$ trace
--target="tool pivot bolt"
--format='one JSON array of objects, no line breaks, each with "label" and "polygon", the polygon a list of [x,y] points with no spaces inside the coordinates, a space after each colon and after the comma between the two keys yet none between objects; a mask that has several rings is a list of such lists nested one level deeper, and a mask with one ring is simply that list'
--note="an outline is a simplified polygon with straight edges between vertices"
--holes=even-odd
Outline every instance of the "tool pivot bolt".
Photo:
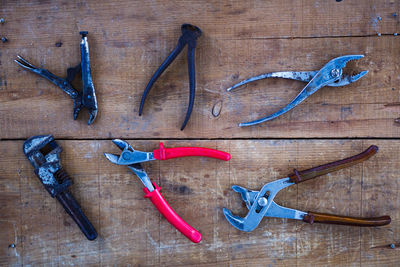
[{"label": "tool pivot bolt", "polygon": [[339,70],[335,68],[336,69],[332,69],[331,72],[331,76],[334,78],[339,77],[340,70],[339,72]]},{"label": "tool pivot bolt", "polygon": [[0,24],[4,24],[5,23],[5,19],[4,18],[0,18]]},{"label": "tool pivot bolt", "polygon": [[5,37],[1,37],[1,41],[4,43],[8,41],[9,40]]},{"label": "tool pivot bolt", "polygon": [[268,202],[267,198],[263,197],[262,197],[258,199],[258,205],[260,205],[262,207],[266,206]]},{"label": "tool pivot bolt", "polygon": [[393,242],[391,245],[390,243],[390,248],[395,249],[395,244]]}]

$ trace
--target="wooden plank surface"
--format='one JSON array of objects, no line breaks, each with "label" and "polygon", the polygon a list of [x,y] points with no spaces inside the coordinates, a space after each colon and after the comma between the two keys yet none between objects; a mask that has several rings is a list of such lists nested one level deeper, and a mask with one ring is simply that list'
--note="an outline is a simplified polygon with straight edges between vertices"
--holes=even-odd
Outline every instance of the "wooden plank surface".
[{"label": "wooden plank surface", "polygon": [[[0,29],[10,41],[1,45],[0,122],[1,126],[0,139],[26,138],[39,132],[50,132],[61,138],[109,138],[114,137],[141,138],[223,138],[374,137],[400,137],[400,126],[393,121],[399,116],[399,69],[400,43],[394,33],[400,32],[399,16],[393,16],[399,9],[399,1],[383,1],[348,1],[339,3],[334,1],[277,1],[273,4],[231,2],[224,4],[217,1],[204,5],[195,1],[187,1],[180,3],[139,3],[120,1],[98,4],[99,1],[59,2],[6,3],[1,7],[8,20]],[[277,79],[261,81],[243,88],[239,91],[229,93],[224,90],[242,79],[266,72],[288,70],[317,70],[331,59],[346,54],[365,54],[365,59],[350,65],[349,72],[368,70],[369,74],[354,84],[338,88],[323,88],[294,110],[273,121],[255,127],[239,128],[236,124],[264,116],[286,105],[303,87],[304,83]],[[72,101],[58,88],[44,79],[26,71],[13,62],[18,54],[60,76],[65,75],[67,68],[79,62],[79,30],[88,30],[93,77],[99,104],[99,114],[93,126],[87,127],[87,110],[82,110],[78,121],[72,121]],[[186,111],[189,91],[188,86],[186,52],[176,60],[155,85],[147,100],[142,118],[138,116],[139,101],[148,80],[175,45],[180,34],[180,25],[188,21],[200,27],[205,34],[199,39],[196,53],[197,87],[194,111],[185,132],[179,130]]]},{"label": "wooden plank surface", "polygon": [[[400,124],[394,122],[400,115],[399,71],[400,41],[400,2],[392,0],[301,1],[125,1],[14,1],[0,0],[0,14],[7,22],[0,25],[0,35],[9,39],[0,46],[0,266],[111,266],[397,266],[400,259],[400,209],[399,180]],[[238,194],[230,190],[234,183],[257,191],[266,183],[288,175],[293,168],[304,169],[359,153],[373,143],[380,146],[378,154],[362,164],[283,190],[275,199],[279,204],[298,209],[354,216],[392,215],[392,224],[383,227],[369,228],[308,224],[290,220],[264,218],[258,228],[250,233],[238,231],[227,222],[222,212],[224,206],[243,216],[247,212]],[[168,223],[143,196],[141,183],[126,167],[109,164],[102,152],[117,152],[111,138],[126,138],[135,148],[151,151],[163,140],[167,147],[186,146],[203,146],[228,151],[232,156],[230,163],[201,157],[146,163],[145,167],[151,178],[162,187],[163,195],[178,214],[204,235],[201,244],[192,244]],[[22,150],[22,142],[31,135],[52,133],[64,150],[61,156],[62,164],[76,183],[70,189],[99,233],[99,238],[92,242],[86,240],[72,220],[41,186]],[[229,94],[225,89],[243,79],[266,72],[289,70],[317,70],[333,58],[347,54],[364,54],[366,58],[349,64],[348,72],[370,71],[367,75],[352,85],[335,88],[324,87],[292,111],[273,121],[253,127],[239,128],[236,124],[264,116],[286,105],[305,85],[299,82],[274,79],[255,82]],[[81,111],[77,121],[72,121],[72,101],[59,89],[44,79],[26,71],[13,62],[17,55],[62,77],[68,68],[77,64],[80,58],[79,45],[81,29],[89,31],[91,67],[99,105],[99,114],[93,126],[87,126],[87,110]],[[182,22],[199,26],[203,32],[196,49],[196,97],[194,110],[185,131],[179,130],[185,115],[189,95],[186,50],[159,79],[148,97],[142,118],[137,115],[141,96],[149,78],[177,43]]]},{"label": "wooden plank surface", "polygon": [[[165,141],[168,147],[192,145],[221,149],[231,153],[232,160],[227,162],[203,158],[188,158],[159,162],[146,163],[145,167],[152,179],[162,187],[163,194],[171,206],[187,221],[203,234],[203,241],[199,244],[192,244],[163,219],[149,201],[143,198],[142,186],[139,180],[126,168],[109,163],[103,156],[103,152],[116,152],[117,148],[109,141],[59,141],[64,150],[61,155],[62,164],[75,182],[71,190],[98,231],[99,237],[95,242],[87,241],[73,222],[57,202],[47,194],[35,176],[32,168],[21,151],[22,142],[10,141],[0,142],[0,153],[11,155],[0,159],[0,181],[2,217],[0,221],[2,229],[0,264],[97,265],[161,265],[258,266],[262,265],[281,266],[296,265],[328,266],[354,266],[395,265],[400,259],[398,249],[388,248],[391,243],[398,245],[400,227],[398,161],[400,142],[379,140],[275,140],[189,141]],[[229,189],[234,183],[257,191],[266,183],[287,175],[295,168],[300,170],[346,157],[361,152],[372,144],[378,145],[380,149],[377,155],[363,163],[283,190],[277,197],[277,203],[293,208],[352,216],[377,216],[389,214],[393,222],[388,226],[364,229],[353,227],[316,224],[312,225],[292,220],[265,218],[254,232],[247,233],[236,230],[224,218],[221,208],[226,207],[243,216],[247,212],[238,194]],[[139,149],[150,149],[156,147],[159,141],[135,141],[130,143]]]}]

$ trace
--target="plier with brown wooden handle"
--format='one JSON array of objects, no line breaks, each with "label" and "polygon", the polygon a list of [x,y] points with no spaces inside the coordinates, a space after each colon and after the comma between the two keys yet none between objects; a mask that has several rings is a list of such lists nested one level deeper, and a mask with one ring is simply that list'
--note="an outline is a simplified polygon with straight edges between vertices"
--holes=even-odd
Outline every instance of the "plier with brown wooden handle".
[{"label": "plier with brown wooden handle", "polygon": [[279,111],[265,117],[250,122],[240,123],[239,126],[249,126],[254,125],[277,118],[279,116],[289,111],[294,108],[320,89],[326,86],[333,87],[345,86],[354,82],[360,79],[368,73],[368,71],[363,71],[355,75],[344,74],[343,71],[349,61],[356,60],[363,58],[363,55],[347,55],[338,57],[331,60],[323,66],[320,70],[314,71],[285,71],[273,72],[264,74],[244,80],[227,89],[229,91],[246,84],[255,81],[268,78],[280,78],[296,80],[308,83],[297,96],[292,101]]},{"label": "plier with brown wooden handle", "polygon": [[260,191],[254,191],[235,185],[231,188],[236,192],[240,193],[243,200],[249,210],[248,214],[243,218],[232,214],[230,210],[223,208],[223,212],[227,220],[236,228],[243,231],[249,232],[255,229],[259,224],[264,216],[269,217],[283,218],[301,220],[310,224],[317,223],[336,224],[356,226],[381,226],[389,224],[391,220],[390,216],[386,216],[367,218],[350,217],[313,212],[306,212],[280,206],[273,201],[277,193],[284,188],[312,179],[319,176],[345,168],[361,162],[373,156],[378,150],[377,146],[372,145],[365,151],[357,155],[341,160],[302,171],[293,170],[295,171],[287,177],[265,184]]}]

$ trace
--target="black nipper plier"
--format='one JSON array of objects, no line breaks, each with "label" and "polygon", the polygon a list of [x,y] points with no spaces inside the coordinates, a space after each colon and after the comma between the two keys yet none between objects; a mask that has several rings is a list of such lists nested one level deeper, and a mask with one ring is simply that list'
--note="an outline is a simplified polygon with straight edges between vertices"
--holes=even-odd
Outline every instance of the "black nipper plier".
[{"label": "black nipper plier", "polygon": [[183,24],[181,27],[182,34],[178,41],[178,43],[175,48],[160,66],[151,78],[145,89],[141,99],[139,113],[140,117],[142,113],[145,100],[150,90],[155,82],[179,54],[187,44],[188,46],[188,63],[189,83],[190,89],[189,104],[184,122],[183,123],[181,129],[182,130],[184,129],[190,117],[193,108],[195,95],[195,54],[196,42],[197,38],[201,36],[202,32],[199,28],[193,25],[187,24]]}]

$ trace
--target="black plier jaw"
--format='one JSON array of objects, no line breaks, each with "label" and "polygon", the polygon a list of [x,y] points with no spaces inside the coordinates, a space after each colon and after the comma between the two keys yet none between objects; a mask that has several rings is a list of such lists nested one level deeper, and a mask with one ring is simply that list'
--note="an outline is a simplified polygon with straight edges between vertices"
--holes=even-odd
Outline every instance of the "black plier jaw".
[{"label": "black plier jaw", "polygon": [[156,71],[151,78],[145,89],[141,99],[139,111],[139,116],[141,116],[143,111],[144,103],[149,92],[155,82],[168,67],[179,54],[187,44],[188,46],[188,64],[189,82],[190,92],[189,99],[189,103],[185,119],[182,125],[181,130],[183,130],[188,122],[193,108],[195,95],[195,50],[197,42],[197,38],[199,38],[202,33],[201,29],[196,26],[189,24],[182,24],[181,29],[182,35],[181,35],[175,48],[164,61]]}]

